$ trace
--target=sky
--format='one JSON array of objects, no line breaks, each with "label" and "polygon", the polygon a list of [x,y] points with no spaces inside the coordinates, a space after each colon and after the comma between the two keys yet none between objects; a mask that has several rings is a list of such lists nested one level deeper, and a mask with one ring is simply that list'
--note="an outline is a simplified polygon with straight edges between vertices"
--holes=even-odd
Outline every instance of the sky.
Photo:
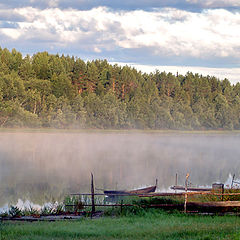
[{"label": "sky", "polygon": [[58,53],[78,57],[84,60],[105,59],[111,62],[123,65],[128,64],[140,70],[148,72],[156,70],[184,74],[188,71],[209,75],[214,75],[221,79],[227,78],[234,84],[240,80],[240,0],[234,0],[121,0],[73,0],[69,1],[57,0],[0,0],[0,47],[10,49],[15,48],[24,55],[44,51],[54,54]]}]

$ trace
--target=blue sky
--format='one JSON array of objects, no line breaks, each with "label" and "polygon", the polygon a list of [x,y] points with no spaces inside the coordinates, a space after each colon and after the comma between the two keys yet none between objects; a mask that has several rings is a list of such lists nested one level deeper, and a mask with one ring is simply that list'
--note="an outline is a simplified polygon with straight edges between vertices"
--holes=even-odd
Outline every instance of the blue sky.
[{"label": "blue sky", "polygon": [[170,0],[166,1],[148,0],[130,0],[126,1],[106,0],[97,0],[93,1],[81,0],[66,1],[58,0],[11,0],[7,1],[0,1],[0,46],[10,49],[15,48],[25,54],[33,54],[39,51],[46,51],[54,53],[77,56],[85,60],[99,59],[106,59],[111,62],[117,62],[123,64],[129,64],[143,71],[153,71],[157,68],[161,70],[184,73],[189,70],[195,72],[217,76],[222,80],[225,76],[234,83],[240,80],[240,32],[240,0]]}]

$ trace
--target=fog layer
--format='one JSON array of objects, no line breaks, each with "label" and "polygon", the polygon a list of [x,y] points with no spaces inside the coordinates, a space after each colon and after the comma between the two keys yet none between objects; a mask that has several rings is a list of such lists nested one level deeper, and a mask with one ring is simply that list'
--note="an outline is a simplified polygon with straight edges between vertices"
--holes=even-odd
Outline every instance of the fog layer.
[{"label": "fog layer", "polygon": [[28,199],[33,202],[41,204],[47,201],[61,200],[65,194],[76,192],[89,192],[90,186],[90,171],[94,174],[96,187],[107,189],[131,189],[155,184],[155,179],[158,178],[158,189],[166,189],[175,183],[175,174],[178,173],[179,179],[179,184],[183,184],[185,174],[190,171],[190,182],[196,185],[209,185],[217,181],[225,182],[230,172],[239,175],[240,139],[240,134],[187,134],[167,133],[101,132],[93,133],[80,132],[74,133],[70,132],[44,133],[40,132],[28,133],[9,133],[1,132],[0,137],[0,205],[7,203],[13,203],[19,199]]}]

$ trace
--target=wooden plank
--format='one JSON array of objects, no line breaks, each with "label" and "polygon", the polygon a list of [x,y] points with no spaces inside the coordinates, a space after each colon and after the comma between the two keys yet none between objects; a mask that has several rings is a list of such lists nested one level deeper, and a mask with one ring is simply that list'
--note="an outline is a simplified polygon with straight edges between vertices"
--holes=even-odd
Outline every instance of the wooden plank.
[{"label": "wooden plank", "polygon": [[[202,207],[240,207],[240,201],[220,201],[214,202],[214,201],[212,202],[188,202],[188,205],[194,205]],[[156,204],[142,205],[130,204],[126,204],[120,203],[122,204],[95,204],[95,207],[103,207],[126,206],[148,206],[155,207],[153,206],[160,207],[164,207],[164,206],[168,207],[173,206],[171,207],[178,206],[183,206],[183,203],[175,204]],[[93,206],[90,204],[86,204],[83,206]],[[74,205],[69,204],[65,206],[76,206]]]},{"label": "wooden plank", "polygon": [[203,207],[240,207],[240,201],[220,201],[216,202],[191,202],[192,205]]},{"label": "wooden plank", "polygon": [[81,215],[73,215],[67,214],[69,215],[56,215],[42,216],[36,217],[30,216],[12,217],[2,217],[0,220],[5,221],[27,221],[31,222],[38,221],[50,221],[67,220],[77,220],[83,218],[83,216]]},{"label": "wooden plank", "polygon": [[[211,188],[204,188],[192,187],[188,187],[188,191],[210,191],[213,189]],[[185,190],[185,186],[178,186],[174,185],[176,186],[171,186],[170,189],[175,190],[180,190],[184,191]]]},{"label": "wooden plank", "polygon": [[[95,204],[95,207],[107,207],[122,206],[136,206],[138,205],[128,204]],[[86,207],[90,206],[91,208],[92,204],[85,204],[82,206]],[[66,204],[68,205],[64,205],[67,206],[76,206],[72,204]]]}]

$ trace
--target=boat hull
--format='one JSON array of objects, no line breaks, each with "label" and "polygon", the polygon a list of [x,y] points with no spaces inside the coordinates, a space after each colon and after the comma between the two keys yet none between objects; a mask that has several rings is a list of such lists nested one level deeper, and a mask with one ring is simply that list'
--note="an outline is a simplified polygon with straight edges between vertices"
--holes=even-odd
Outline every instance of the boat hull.
[{"label": "boat hull", "polygon": [[151,193],[156,191],[156,186],[150,186],[152,187],[148,187],[134,190],[127,191],[121,190],[104,190],[104,194],[109,195],[107,196],[112,195],[127,195],[144,194]]}]

